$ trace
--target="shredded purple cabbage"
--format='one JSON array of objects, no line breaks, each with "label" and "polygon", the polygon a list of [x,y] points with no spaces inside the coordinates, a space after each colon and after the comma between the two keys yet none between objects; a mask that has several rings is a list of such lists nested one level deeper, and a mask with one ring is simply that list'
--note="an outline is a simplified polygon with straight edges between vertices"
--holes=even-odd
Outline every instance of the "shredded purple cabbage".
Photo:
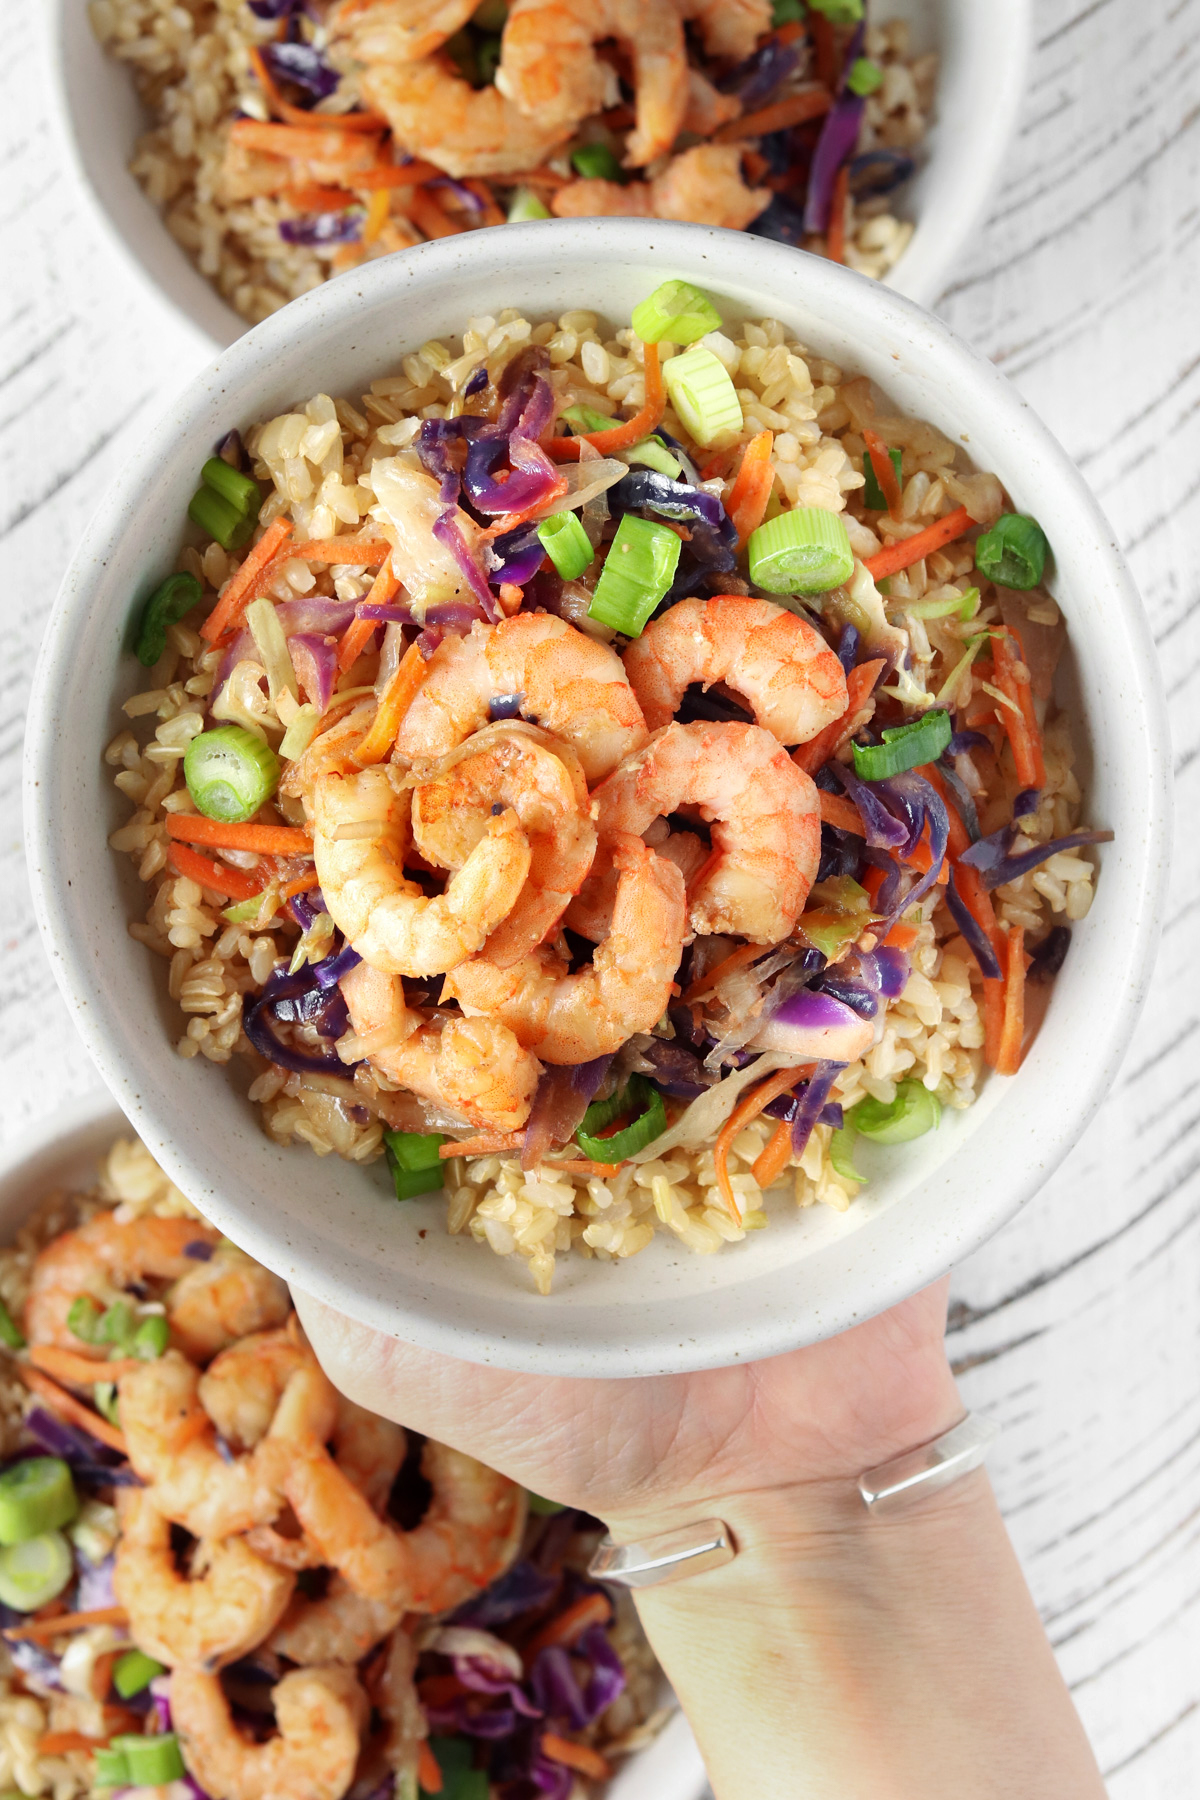
[{"label": "shredded purple cabbage", "polygon": [[942,778],[950,789],[970,840],[974,843],[981,835],[977,812],[974,800],[965,784],[954,769],[948,765],[948,758],[944,756],[938,766]]},{"label": "shredded purple cabbage", "polygon": [[117,1460],[117,1454],[85,1431],[61,1420],[44,1407],[37,1405],[30,1410],[24,1421],[26,1429],[42,1448],[66,1461],[75,1469],[83,1465],[104,1469],[107,1476],[109,1462]]},{"label": "shredded purple cabbage", "polygon": [[1020,791],[1014,800],[1012,812],[1014,822],[1037,812],[1040,796],[1040,789],[1031,788]]},{"label": "shredded purple cabbage", "polygon": [[836,179],[842,167],[852,155],[857,144],[865,108],[865,100],[847,89],[839,94],[825,118],[811,164],[803,221],[806,232],[823,233],[829,229]]},{"label": "shredded purple cabbage", "polygon": [[317,100],[326,98],[336,90],[340,80],[339,74],[326,63],[318,50],[305,42],[278,42],[262,46],[261,53],[274,77],[293,83]]},{"label": "shredded purple cabbage", "polygon": [[279,222],[279,234],[284,241],[295,246],[315,247],[356,242],[361,238],[364,215],[360,209],[349,208],[341,211],[302,215],[294,219],[286,219]]},{"label": "shredded purple cabbage", "polygon": [[801,1156],[828,1100],[829,1092],[837,1076],[847,1064],[831,1061],[819,1061],[807,1085],[792,1122],[793,1153],[797,1158]]},{"label": "shredded purple cabbage", "polygon": [[886,194],[910,179],[916,169],[912,157],[899,150],[878,147],[854,157],[849,163],[848,182],[850,193],[856,198]]},{"label": "shredded purple cabbage", "polygon": [[[352,1079],[353,1068],[340,1060],[332,1043],[349,1028],[348,1010],[337,986],[323,987],[315,973],[323,964],[307,965],[292,976],[282,967],[271,974],[260,997],[244,1016],[244,1030],[254,1048],[269,1061],[297,1073],[318,1073]],[[289,1023],[316,1025],[322,1038],[330,1044],[327,1051],[301,1050],[280,1040],[276,1027]],[[336,957],[324,959],[326,978],[330,978],[331,966],[347,954],[344,950]]]},{"label": "shredded purple cabbage", "polygon": [[512,1623],[523,1614],[541,1609],[553,1599],[558,1586],[558,1578],[537,1568],[530,1561],[522,1560],[513,1564],[506,1573],[479,1594],[466,1601],[449,1616],[452,1624],[488,1630]]},{"label": "shredded purple cabbage", "polygon": [[716,1075],[706,1069],[694,1051],[677,1042],[654,1038],[643,1052],[644,1058],[654,1066],[653,1082],[661,1091],[675,1098],[691,1100],[697,1097],[716,1081]]},{"label": "shredded purple cabbage", "polygon": [[970,949],[984,977],[990,979],[1000,979],[1002,972],[989,937],[971,913],[957,887],[954,869],[951,867],[945,894],[946,904],[959,930]]},{"label": "shredded purple cabbage", "polygon": [[298,679],[307,697],[323,713],[331,700],[338,669],[338,654],[336,644],[328,642],[325,637],[312,634],[294,634],[288,640],[288,650]]},{"label": "shredded purple cabbage", "polygon": [[523,588],[541,566],[545,556],[545,550],[539,537],[536,524],[532,523],[516,528],[496,539],[490,547],[495,566],[489,570],[489,580],[495,588],[506,582]]},{"label": "shredded purple cabbage", "polygon": [[204,1262],[211,1260],[214,1249],[213,1245],[205,1240],[196,1240],[185,1246],[184,1255],[193,1260]]},{"label": "shredded purple cabbage", "polygon": [[783,194],[775,194],[767,207],[748,227],[749,232],[771,241],[802,249],[807,232],[803,211]]},{"label": "shredded purple cabbage", "polygon": [[472,397],[487,387],[488,383],[488,375],[486,365],[481,364],[470,376],[464,390],[464,396]]},{"label": "shredded purple cabbage", "polygon": [[1061,969],[1069,949],[1072,935],[1069,927],[1061,925],[1053,928],[1034,952],[1032,960],[1026,973],[1026,981],[1036,985],[1053,979]]},{"label": "shredded purple cabbage", "polygon": [[745,111],[749,112],[764,102],[775,89],[795,71],[800,59],[799,46],[793,43],[783,44],[773,38],[716,81],[718,91],[735,94],[741,99]]},{"label": "shredded purple cabbage", "polygon": [[1020,878],[1056,854],[1079,847],[1113,841],[1114,833],[1110,830],[1076,832],[1033,847],[1016,855],[1011,854],[1011,846],[1020,827],[1009,825],[980,839],[961,855],[960,862],[976,869],[983,877],[985,887],[990,891]]},{"label": "shredded purple cabbage", "polygon": [[493,696],[489,702],[489,718],[491,722],[510,720],[518,717],[525,698],[524,692]]},{"label": "shredded purple cabbage", "polygon": [[860,632],[854,624],[847,622],[841,633],[837,649],[837,655],[847,676],[855,666],[860,643]]},{"label": "shredded purple cabbage", "polygon": [[973,730],[954,732],[948,744],[946,754],[955,757],[976,748],[991,749],[990,742],[984,734]]}]

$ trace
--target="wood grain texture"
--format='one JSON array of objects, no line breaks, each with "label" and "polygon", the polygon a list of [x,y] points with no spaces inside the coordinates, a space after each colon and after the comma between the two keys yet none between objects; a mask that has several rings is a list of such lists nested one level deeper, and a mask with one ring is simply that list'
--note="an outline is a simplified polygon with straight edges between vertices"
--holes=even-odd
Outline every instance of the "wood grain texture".
[{"label": "wood grain texture", "polygon": [[[1200,1745],[1200,995],[1193,935],[1200,922],[1200,850],[1189,824],[1200,807],[1200,135],[1200,0],[1038,0],[1038,40],[1023,121],[999,192],[939,310],[1014,379],[1082,466],[1133,563],[1163,656],[1174,738],[1181,835],[1159,972],[1114,1094],[1076,1152],[1033,1204],[957,1273],[950,1342],[967,1400],[1005,1427],[990,1464],[1013,1535],[1116,1800],[1154,1800],[1194,1793]],[[0,588],[9,650],[0,673],[0,1129],[6,1136],[95,1080],[39,950],[22,865],[18,800],[21,724],[27,678],[59,578],[88,514],[157,406],[206,359],[202,346],[141,295],[96,233],[46,131],[32,10],[9,9],[0,114],[0,228],[5,276],[0,291]]]}]

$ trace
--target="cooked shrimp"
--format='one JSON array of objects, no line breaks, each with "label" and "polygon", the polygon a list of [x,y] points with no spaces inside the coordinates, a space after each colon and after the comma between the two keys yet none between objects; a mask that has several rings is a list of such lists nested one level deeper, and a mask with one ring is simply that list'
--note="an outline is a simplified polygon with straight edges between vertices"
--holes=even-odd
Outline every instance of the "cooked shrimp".
[{"label": "cooked shrimp", "polygon": [[386,766],[342,776],[330,772],[318,778],[310,798],[316,871],[329,912],[354,949],[367,961],[388,972],[413,976],[445,972],[475,952],[515,904],[530,869],[529,845],[515,813],[509,809],[488,820],[483,837],[440,895],[431,897],[404,874],[402,865],[405,806],[391,785]]},{"label": "cooked shrimp", "polygon": [[319,1666],[292,1670],[271,1690],[278,1735],[262,1743],[245,1736],[235,1723],[217,1675],[179,1669],[172,1674],[170,1696],[172,1715],[189,1771],[213,1800],[341,1800],[352,1783],[370,1707],[352,1667]]},{"label": "cooked shrimp", "polygon": [[396,1792],[403,1795],[406,1781],[414,1792],[420,1745],[429,1733],[425,1717],[415,1686],[416,1646],[410,1633],[402,1628],[393,1633],[382,1669],[374,1685],[374,1699],[385,1724],[384,1752],[387,1762],[397,1777]]},{"label": "cooked shrimp", "polygon": [[[199,1371],[178,1352],[168,1351],[161,1359],[123,1373],[118,1384],[121,1421],[134,1471],[152,1486],[156,1506],[168,1517],[201,1538],[223,1538],[275,1520],[283,1498],[278,1481],[279,1452],[268,1438],[251,1453],[226,1461],[218,1448],[215,1430],[199,1399]],[[332,1432],[336,1416],[336,1398],[332,1386],[325,1382],[324,1438]]]},{"label": "cooked shrimp", "polygon": [[475,624],[467,638],[448,637],[432,657],[424,682],[403,720],[397,738],[395,759],[410,764],[444,756],[488,722],[490,702],[500,697],[520,696],[520,714],[570,746],[578,757],[589,785],[603,777],[646,740],[644,720],[618,655],[555,616],[544,613],[522,613],[495,626]]},{"label": "cooked shrimp", "polygon": [[342,1577],[334,1574],[324,1595],[313,1600],[298,1592],[268,1642],[268,1648],[300,1665],[322,1660],[355,1665],[398,1626],[409,1605],[407,1590],[392,1601],[374,1601],[356,1593]]},{"label": "cooked shrimp", "polygon": [[[653,737],[648,746],[595,791],[602,851],[607,839],[631,832],[641,835],[654,820],[691,807],[711,826],[713,857],[689,893],[688,920],[693,933],[731,933],[759,943],[777,943],[792,931],[817,873],[820,854],[820,822],[817,789],[770,733],[755,725],[673,723]],[[567,914],[568,924],[588,937],[601,935],[607,915],[612,879],[602,869],[591,876]]]},{"label": "cooked shrimp", "polygon": [[681,9],[684,18],[697,20],[707,53],[712,57],[740,61],[752,53],[760,37],[771,28],[773,13],[771,0],[682,0]]},{"label": "cooked shrimp", "polygon": [[439,771],[421,782],[413,792],[412,830],[415,846],[429,862],[452,871],[461,868],[481,838],[498,804],[513,808],[530,843],[530,873],[514,907],[485,943],[481,954],[502,966],[510,966],[547,938],[585,878],[595,853],[596,833],[589,813],[586,782],[574,751],[536,728],[519,721],[486,727],[446,758]]},{"label": "cooked shrimp", "polygon": [[742,103],[735,95],[722,93],[698,69],[689,68],[687,105],[682,129],[698,136],[708,136],[720,126],[738,116],[742,110]]},{"label": "cooked shrimp", "polygon": [[388,119],[399,145],[432,162],[454,177],[499,175],[535,167],[556,151],[570,135],[573,125],[550,124],[524,115],[495,85],[474,89],[446,54],[438,54],[417,62],[399,64],[383,60],[366,64],[360,83],[365,103]]},{"label": "cooked shrimp", "polygon": [[188,1253],[190,1246],[214,1247],[219,1234],[209,1226],[189,1218],[148,1216],[120,1222],[113,1211],[104,1211],[84,1225],[57,1237],[38,1255],[34,1263],[24,1317],[25,1335],[30,1343],[59,1345],[83,1354],[107,1359],[108,1345],[89,1347],[72,1332],[66,1322],[72,1303],[81,1296],[89,1296],[104,1308],[121,1298],[123,1291],[146,1280],[176,1282],[199,1266]]},{"label": "cooked shrimp", "polygon": [[406,1538],[414,1570],[413,1610],[438,1613],[458,1605],[492,1583],[509,1568],[519,1549],[527,1517],[527,1492],[514,1481],[465,1454],[429,1439],[422,1452],[421,1469],[433,1492],[427,1514]]},{"label": "cooked shrimp", "polygon": [[807,742],[847,710],[847,687],[841,662],[813,626],[771,601],[746,596],[722,595],[706,600],[686,598],[651,622],[625,650],[624,665],[651,731],[669,725],[689,685],[723,682],[748,703],[758,724],[787,746]]},{"label": "cooked shrimp", "polygon": [[355,1056],[362,1055],[388,1080],[460,1114],[470,1124],[501,1131],[517,1130],[527,1119],[542,1068],[505,1026],[494,1020],[438,1017],[426,1021],[406,1008],[400,979],[364,962],[344,977],[341,986],[356,1039]]},{"label": "cooked shrimp", "polygon": [[618,876],[610,931],[591,963],[572,974],[556,952],[545,945],[512,969],[501,969],[481,958],[462,965],[446,983],[443,994],[456,998],[468,1013],[481,1012],[508,1025],[525,1047],[547,1063],[578,1064],[618,1049],[633,1033],[650,1030],[666,1009],[681,954],[686,918],[684,881],[676,865],[650,851],[636,835],[613,838],[613,864]]},{"label": "cooked shrimp", "polygon": [[479,0],[343,0],[328,16],[327,25],[331,47],[344,46],[353,57],[365,63],[383,62],[406,63],[430,56],[467,23]]},{"label": "cooked shrimp", "polygon": [[[429,474],[398,457],[375,460],[367,477],[374,491],[393,543],[390,560],[393,573],[404,586],[415,616],[422,619],[425,608],[433,602],[460,599],[470,602],[475,599],[452,548],[435,535],[433,527],[448,510],[440,497],[440,484]],[[450,516],[469,552],[478,553],[482,536],[481,528],[465,513],[456,507]]]},{"label": "cooked shrimp", "polygon": [[681,128],[688,98],[687,50],[680,15],[670,0],[647,5],[644,0],[512,0],[503,34],[496,85],[524,115],[567,130],[620,98],[615,71],[597,55],[595,45],[613,37],[627,48],[632,58],[637,123],[627,142],[626,166],[640,167],[669,151]]},{"label": "cooked shrimp", "polygon": [[138,1647],[169,1666],[213,1670],[233,1661],[263,1641],[283,1617],[294,1588],[295,1576],[256,1557],[238,1536],[199,1546],[203,1572],[191,1580],[178,1572],[172,1550],[170,1521],[156,1507],[152,1491],[124,1490],[121,1496],[121,1534],[117,1545],[113,1578],[114,1594],[129,1616],[130,1633]]},{"label": "cooked shrimp", "polygon": [[193,1361],[204,1362],[227,1346],[248,1335],[281,1325],[292,1308],[286,1283],[228,1241],[222,1241],[210,1259],[193,1263],[167,1296],[168,1319],[179,1345]]},{"label": "cooked shrimp", "polygon": [[552,211],[559,217],[630,216],[698,223],[738,230],[746,228],[771,203],[770,189],[747,187],[741,173],[741,150],[738,145],[700,144],[672,158],[664,170],[649,182],[631,182],[626,185],[598,178],[584,178],[561,187],[551,199]]}]

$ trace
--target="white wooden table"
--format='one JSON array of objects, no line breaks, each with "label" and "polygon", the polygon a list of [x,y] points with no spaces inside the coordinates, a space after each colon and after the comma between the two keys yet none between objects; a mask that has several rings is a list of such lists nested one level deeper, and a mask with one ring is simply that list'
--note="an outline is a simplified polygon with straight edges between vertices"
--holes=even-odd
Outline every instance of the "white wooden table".
[{"label": "white wooden table", "polygon": [[[1183,825],[1158,976],[1111,1101],[1038,1200],[958,1272],[951,1343],[968,1401],[1005,1427],[990,1466],[1035,1593],[1116,1800],[1172,1800],[1196,1793],[1200,1746],[1200,859],[1193,823],[1200,786],[1200,0],[1039,0],[1038,42],[1023,122],[1001,190],[940,310],[1017,382],[1085,470],[1132,561],[1164,658]],[[204,348],[137,291],[82,213],[44,122],[33,7],[8,7],[0,82],[0,608],[7,650],[0,668],[0,1132],[7,1136],[96,1082],[40,951],[23,870],[19,809],[21,723],[28,678],[51,600],[86,517],[168,392],[207,360]]]}]

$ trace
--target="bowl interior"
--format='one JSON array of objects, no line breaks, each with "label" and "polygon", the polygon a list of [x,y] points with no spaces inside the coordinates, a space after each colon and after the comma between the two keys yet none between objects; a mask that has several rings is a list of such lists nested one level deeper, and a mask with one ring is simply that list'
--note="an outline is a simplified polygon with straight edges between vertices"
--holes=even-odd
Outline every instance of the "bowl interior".
[{"label": "bowl interior", "polygon": [[[888,286],[925,304],[938,295],[996,179],[1023,95],[1028,54],[1030,0],[1010,0],[1001,8],[981,7],[972,0],[874,0],[872,19],[907,18],[917,50],[937,49],[940,60],[936,115],[918,174],[897,202],[900,215],[918,224],[911,242],[888,277]],[[106,55],[91,30],[86,7],[77,0],[49,0],[45,15],[47,58],[59,136],[112,244],[167,305],[220,348],[230,344],[248,328],[176,242],[128,168],[138,139],[150,123],[127,66]]]},{"label": "bowl interior", "polygon": [[[864,279],[778,247],[693,227],[588,221],[524,227],[431,245],[319,289],[236,344],[169,409],[96,517],[62,590],[38,671],[30,720],[27,800],[31,867],[45,942],[90,1051],[142,1136],[186,1192],[233,1237],[288,1279],[381,1328],[475,1360],[575,1374],[641,1374],[765,1355],[846,1327],[941,1273],[1027,1199],[1074,1140],[1112,1075],[1146,982],[1165,858],[1166,759],[1153,658],[1139,604],[1102,518],[1060,449],[998,374],[919,310]],[[726,317],[776,315],[808,346],[875,379],[897,406],[962,439],[976,465],[997,471],[1019,509],[1038,512],[1056,550],[1053,586],[1070,623],[1082,734],[1092,736],[1087,818],[1114,829],[1091,914],[1079,927],[1044,1027],[1018,1081],[988,1080],[978,1105],[903,1150],[863,1150],[872,1184],[845,1215],[778,1206],[770,1229],[713,1258],[698,1258],[666,1237],[621,1265],[561,1258],[551,1298],[533,1296],[522,1268],[444,1230],[440,1196],[397,1206],[382,1172],[275,1146],[259,1131],[239,1073],[173,1054],[182,1023],[166,995],[165,968],[126,933],[139,898],[127,859],[111,854],[103,839],[128,813],[98,755],[122,722],[118,704],[144,681],[124,647],[130,613],[172,565],[198,466],[230,425],[245,426],[319,390],[349,395],[426,338],[460,329],[467,317],[508,303],[538,318],[587,304],[617,320],[666,275],[689,277],[718,295]]]}]

